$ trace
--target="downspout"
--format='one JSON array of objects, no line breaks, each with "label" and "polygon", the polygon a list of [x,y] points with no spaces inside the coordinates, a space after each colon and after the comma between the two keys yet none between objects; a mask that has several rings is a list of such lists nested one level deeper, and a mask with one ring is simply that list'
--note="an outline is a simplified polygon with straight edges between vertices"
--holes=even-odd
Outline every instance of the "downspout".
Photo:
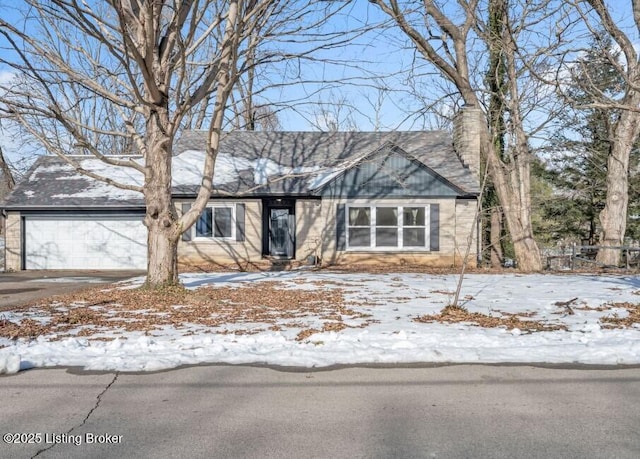
[{"label": "downspout", "polygon": [[[26,270],[26,237],[25,233],[26,225],[25,218],[22,214],[20,217],[20,246],[21,270]],[[6,264],[6,258],[5,260],[5,266]]]},{"label": "downspout", "polygon": [[[480,268],[482,263],[481,242],[481,238],[480,240],[481,232],[481,212],[478,212],[476,220],[476,267]],[[480,200],[478,196],[476,199],[477,201],[476,205],[478,209],[480,205]]]}]

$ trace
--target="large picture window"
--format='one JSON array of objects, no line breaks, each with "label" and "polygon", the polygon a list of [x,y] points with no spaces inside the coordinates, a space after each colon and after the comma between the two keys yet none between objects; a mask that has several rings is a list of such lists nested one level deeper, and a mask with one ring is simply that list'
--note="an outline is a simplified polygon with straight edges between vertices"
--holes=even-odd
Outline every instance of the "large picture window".
[{"label": "large picture window", "polygon": [[406,249],[423,250],[428,249],[429,237],[428,219],[429,206],[421,206],[417,205],[405,206],[379,205],[349,205],[347,215],[347,247],[353,249],[366,249],[383,250]]},{"label": "large picture window", "polygon": [[223,206],[205,207],[196,224],[196,238],[213,238],[228,239],[235,238],[234,229],[234,208]]}]

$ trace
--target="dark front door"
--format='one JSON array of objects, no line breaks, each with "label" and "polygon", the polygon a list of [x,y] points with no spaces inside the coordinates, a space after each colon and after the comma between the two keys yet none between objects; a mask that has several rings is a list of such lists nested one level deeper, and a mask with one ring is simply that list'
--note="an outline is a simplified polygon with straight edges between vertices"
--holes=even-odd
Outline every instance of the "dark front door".
[{"label": "dark front door", "polygon": [[292,258],[294,253],[295,220],[290,208],[271,208],[269,211],[269,234],[270,256]]}]

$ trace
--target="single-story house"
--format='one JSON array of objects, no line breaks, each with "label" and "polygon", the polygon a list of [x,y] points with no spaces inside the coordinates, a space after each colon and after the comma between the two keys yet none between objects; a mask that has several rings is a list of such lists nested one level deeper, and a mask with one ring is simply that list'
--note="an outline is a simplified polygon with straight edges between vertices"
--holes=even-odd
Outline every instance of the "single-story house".
[{"label": "single-story house", "polygon": [[[424,264],[434,266],[458,266],[471,242],[471,264],[476,262],[478,230],[477,211],[481,113],[475,109],[463,109],[456,118],[453,137],[447,131],[407,132],[229,132],[222,137],[214,178],[215,191],[197,223],[185,232],[178,248],[180,264],[259,265],[273,259],[327,264],[356,263]],[[121,189],[83,175],[58,156],[41,156],[1,206],[6,220],[6,270],[43,269],[145,269],[147,260],[147,236],[143,221],[145,206],[140,192]],[[201,181],[200,167],[203,162],[206,132],[186,131],[174,146],[172,192],[178,213],[192,204]],[[143,178],[135,169],[111,167],[89,155],[75,158],[83,168],[121,183],[140,184]]]}]

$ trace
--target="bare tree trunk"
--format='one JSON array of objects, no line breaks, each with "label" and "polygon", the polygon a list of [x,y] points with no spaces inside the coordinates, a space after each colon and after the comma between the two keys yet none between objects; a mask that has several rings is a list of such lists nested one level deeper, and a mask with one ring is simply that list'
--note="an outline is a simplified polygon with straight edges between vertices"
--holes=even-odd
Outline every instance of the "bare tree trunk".
[{"label": "bare tree trunk", "polygon": [[[542,269],[542,260],[539,248],[534,236],[531,215],[531,163],[532,153],[528,143],[528,137],[524,129],[524,123],[521,106],[521,97],[518,82],[518,73],[516,60],[517,46],[514,35],[510,32],[509,27],[505,27],[502,36],[509,97],[505,99],[505,106],[510,115],[511,134],[514,139],[508,159],[498,164],[500,169],[507,173],[508,182],[510,189],[506,195],[502,197],[501,203],[511,208],[503,208],[517,259],[519,269],[523,271],[538,271]],[[508,15],[505,9],[504,20],[508,22]]]},{"label": "bare tree trunk", "polygon": [[490,258],[491,266],[495,268],[502,266],[504,257],[502,250],[502,220],[503,216],[499,206],[495,206],[490,209],[490,234],[489,238],[490,244]]},{"label": "bare tree trunk", "polygon": [[166,286],[178,285],[177,256],[177,241],[172,234],[171,228],[167,229],[158,224],[158,220],[155,220],[148,228],[148,246],[151,250],[149,252],[148,271],[146,287],[151,288],[162,288]]},{"label": "bare tree trunk", "polygon": [[[2,179],[3,183],[0,186],[0,191],[11,191],[15,185],[15,181],[11,170],[5,159],[3,151],[0,145],[0,172],[2,175]],[[0,199],[2,196],[0,193]]]},{"label": "bare tree trunk", "polygon": [[177,257],[177,246],[180,233],[176,222],[177,216],[174,203],[171,198],[171,168],[172,150],[171,139],[166,133],[166,127],[168,120],[165,110],[157,110],[156,115],[148,118],[147,129],[147,139],[148,149],[146,159],[146,171],[144,191],[146,206],[146,213],[144,222],[148,230],[148,270],[146,288],[159,288],[178,284]]},{"label": "bare tree trunk", "polygon": [[[503,161],[505,154],[505,137],[506,133],[505,116],[506,105],[505,100],[505,95],[508,88],[506,84],[506,69],[504,56],[505,48],[503,38],[505,23],[507,17],[505,0],[490,0],[488,6],[489,19],[488,23],[489,33],[487,39],[487,43],[489,50],[489,67],[485,78],[490,91],[489,106],[487,112],[488,122],[493,144],[497,155]],[[502,242],[502,212],[498,203],[494,200],[489,210],[490,214],[490,258],[491,266],[495,268],[501,267],[503,263]]]},{"label": "bare tree trunk", "polygon": [[542,261],[538,247],[533,234],[530,212],[530,169],[527,160],[520,155],[516,155],[512,162],[505,164],[497,158],[491,143],[484,141],[485,147],[491,149],[487,154],[488,165],[504,214],[505,219],[512,241],[519,269],[526,272],[538,271],[542,269]]},{"label": "bare tree trunk", "polygon": [[[600,237],[600,245],[607,247],[621,246],[624,242],[626,227],[628,204],[628,177],[630,154],[634,144],[640,132],[640,114],[630,110],[625,110],[621,114],[614,131],[610,153],[608,157],[607,174],[607,189],[605,206],[600,215],[600,219],[602,230]],[[619,266],[621,250],[615,249],[601,248],[597,255],[597,261],[608,266]],[[638,106],[640,102],[640,94],[638,94],[631,103],[632,106]]]},{"label": "bare tree trunk", "polygon": [[[5,195],[9,193],[13,189],[15,185],[15,181],[11,170],[4,157],[3,151],[0,145],[0,201],[4,199]],[[4,221],[4,217],[0,216],[0,236],[4,233],[5,228]]]}]

